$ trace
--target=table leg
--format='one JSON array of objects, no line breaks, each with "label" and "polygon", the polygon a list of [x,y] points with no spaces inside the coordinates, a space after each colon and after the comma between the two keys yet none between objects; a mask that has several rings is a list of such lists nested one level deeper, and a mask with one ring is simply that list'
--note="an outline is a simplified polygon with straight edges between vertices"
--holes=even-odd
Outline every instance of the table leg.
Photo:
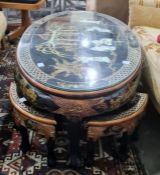
[{"label": "table leg", "polygon": [[50,138],[52,137],[48,138],[47,143],[47,150],[48,148],[47,156],[48,166],[50,167],[54,167],[56,163],[56,160],[53,148],[54,148],[54,144],[55,144],[54,138]]},{"label": "table leg", "polygon": [[31,147],[29,141],[29,137],[27,129],[23,126],[22,125],[18,125],[20,126],[17,126],[17,130],[20,132],[22,141],[21,142],[21,146],[20,146],[23,153],[26,154],[26,152],[30,150]]},{"label": "table leg", "polygon": [[127,159],[128,155],[128,151],[129,137],[127,132],[124,132],[122,138],[120,138],[118,142],[120,143],[120,145],[118,149],[118,153],[119,157],[122,161],[125,161]]},{"label": "table leg", "polygon": [[74,168],[78,168],[82,166],[82,163],[80,157],[80,142],[82,127],[82,123],[80,122],[69,121],[68,124],[67,129],[69,137],[70,144],[70,148],[69,159],[67,163],[70,167]]},{"label": "table leg", "polygon": [[1,45],[0,49],[3,50],[5,50],[5,46],[4,37],[1,41],[0,45],[1,43]]},{"label": "table leg", "polygon": [[93,165],[94,159],[94,149],[95,141],[93,139],[89,138],[87,141],[87,155],[85,163],[85,165],[89,166]]},{"label": "table leg", "polygon": [[15,39],[22,35],[26,28],[31,24],[28,12],[28,10],[21,10],[21,25],[16,29],[8,34],[8,39],[11,40]]}]

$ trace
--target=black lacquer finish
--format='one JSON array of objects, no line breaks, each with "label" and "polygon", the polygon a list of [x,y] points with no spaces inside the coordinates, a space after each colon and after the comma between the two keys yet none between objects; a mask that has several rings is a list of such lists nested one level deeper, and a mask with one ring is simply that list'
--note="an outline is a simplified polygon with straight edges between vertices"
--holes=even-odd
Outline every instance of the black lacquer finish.
[{"label": "black lacquer finish", "polygon": [[43,85],[65,91],[71,91],[75,92],[84,91],[82,92],[91,91],[95,91],[97,90],[111,87],[120,83],[132,75],[141,63],[141,59],[140,48],[136,38],[127,25],[112,17],[92,12],[81,12],[64,12],[48,16],[32,24],[25,32],[20,41],[18,48],[18,63],[29,77]]}]

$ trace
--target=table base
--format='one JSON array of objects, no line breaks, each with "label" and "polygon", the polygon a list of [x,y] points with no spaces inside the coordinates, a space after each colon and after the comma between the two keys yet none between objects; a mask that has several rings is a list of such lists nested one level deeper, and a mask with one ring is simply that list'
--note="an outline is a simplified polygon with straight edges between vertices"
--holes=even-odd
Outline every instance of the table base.
[{"label": "table base", "polygon": [[[128,142],[130,137],[133,133],[138,122],[141,117],[144,110],[146,106],[148,98],[146,94],[137,93],[135,97],[130,101],[128,106],[122,108],[118,110],[121,112],[112,112],[99,116],[89,117],[82,120],[74,120],[72,117],[72,120],[68,120],[67,118],[50,114],[51,116],[49,119],[44,117],[47,117],[47,111],[45,116],[43,111],[42,115],[39,110],[35,113],[35,108],[32,108],[23,102],[19,102],[21,98],[17,95],[15,85],[11,85],[10,92],[10,99],[13,106],[13,114],[17,128],[20,132],[22,139],[21,149],[25,154],[30,148],[30,144],[28,138],[28,134],[27,129],[32,129],[41,134],[47,138],[48,158],[48,166],[54,167],[56,161],[53,149],[54,147],[54,139],[58,130],[65,128],[67,130],[68,136],[70,143],[69,156],[68,160],[67,165],[74,169],[79,168],[85,165],[89,166],[93,164],[94,146],[94,142],[101,137],[106,136],[110,139],[111,149],[113,143],[116,142],[120,145],[117,151],[112,153],[114,157],[118,155],[123,159],[127,158],[127,150]],[[86,148],[86,156],[82,161],[82,157],[80,149],[80,142],[81,138],[85,138],[87,143]]]}]

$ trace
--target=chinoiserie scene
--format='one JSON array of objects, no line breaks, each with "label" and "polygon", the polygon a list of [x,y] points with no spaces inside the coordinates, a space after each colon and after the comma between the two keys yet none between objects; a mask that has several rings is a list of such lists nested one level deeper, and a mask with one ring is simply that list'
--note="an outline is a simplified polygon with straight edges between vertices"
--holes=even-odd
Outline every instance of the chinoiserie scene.
[{"label": "chinoiserie scene", "polygon": [[0,0],[0,175],[160,175],[160,68],[160,0],[154,0]]}]

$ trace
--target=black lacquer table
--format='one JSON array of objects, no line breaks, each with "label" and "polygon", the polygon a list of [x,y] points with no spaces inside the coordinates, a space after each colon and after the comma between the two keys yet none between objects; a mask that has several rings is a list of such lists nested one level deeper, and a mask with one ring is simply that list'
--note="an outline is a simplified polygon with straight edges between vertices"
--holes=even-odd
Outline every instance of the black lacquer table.
[{"label": "black lacquer table", "polygon": [[127,25],[112,17],[92,12],[77,11],[73,12],[64,12],[51,15],[33,23],[24,33],[19,43],[17,51],[17,68],[15,76],[15,80],[18,88],[26,99],[35,107],[52,113],[56,115],[58,121],[64,118],[68,121],[68,131],[70,139],[71,149],[71,153],[70,164],[75,159],[78,163],[77,155],[79,155],[79,142],[83,125],[83,121],[89,117],[100,116],[105,113],[116,110],[127,103],[135,94],[137,86],[139,81],[141,69],[141,49],[135,36]]}]

